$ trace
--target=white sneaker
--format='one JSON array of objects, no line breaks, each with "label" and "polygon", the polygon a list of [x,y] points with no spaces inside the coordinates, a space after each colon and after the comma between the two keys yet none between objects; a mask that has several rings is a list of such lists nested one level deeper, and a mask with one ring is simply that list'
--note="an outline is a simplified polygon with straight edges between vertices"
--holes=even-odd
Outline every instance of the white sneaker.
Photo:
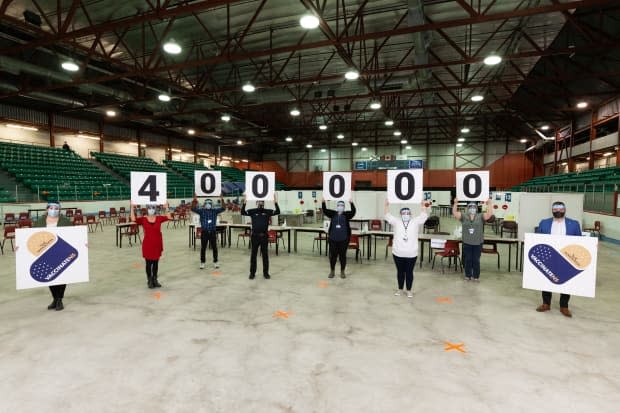
[{"label": "white sneaker", "polygon": [[403,290],[395,290],[397,291],[393,294],[396,296],[401,296],[401,295],[403,292]]},{"label": "white sneaker", "polygon": [[205,267],[205,263],[200,263],[200,269],[204,269]]},{"label": "white sneaker", "polygon": [[413,293],[410,289],[408,292],[407,290],[407,297],[409,298],[413,298]]},{"label": "white sneaker", "polygon": [[218,265],[220,264],[216,262],[215,264],[214,262],[214,266],[216,270],[217,269],[221,266]]}]

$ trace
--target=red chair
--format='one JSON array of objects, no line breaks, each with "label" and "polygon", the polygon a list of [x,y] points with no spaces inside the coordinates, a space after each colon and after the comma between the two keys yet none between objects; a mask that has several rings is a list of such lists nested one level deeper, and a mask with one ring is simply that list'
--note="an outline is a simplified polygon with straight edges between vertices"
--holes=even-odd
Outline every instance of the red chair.
[{"label": "red chair", "polygon": [[120,207],[119,210],[119,216],[126,216],[126,208],[124,207]]},{"label": "red chair", "polygon": [[597,221],[594,222],[594,227],[586,228],[583,229],[584,232],[587,232],[596,233],[596,236],[600,238],[601,234],[601,222],[597,220]]},{"label": "red chair", "polygon": [[103,231],[103,227],[101,221],[97,219],[97,217],[93,215],[88,215],[86,218],[86,223],[89,227],[89,231],[94,232],[95,232],[98,226],[101,226],[102,233]]},{"label": "red chair", "polygon": [[193,242],[194,250],[196,250],[196,246],[197,240],[201,239],[202,233],[202,228],[199,226],[197,226],[194,234],[194,238]]},{"label": "red chair", "polygon": [[117,220],[118,220],[119,216],[117,211],[116,208],[111,207],[109,210],[108,219],[109,222],[113,222]]},{"label": "red chair", "polygon": [[370,230],[373,231],[381,231],[382,229],[382,221],[377,219],[372,219],[374,220],[370,220]]},{"label": "red chair", "polygon": [[20,212],[19,214],[19,218],[18,218],[20,221],[25,219],[29,219],[30,217],[30,216],[29,212]]},{"label": "red chair", "polygon": [[348,249],[354,249],[356,252],[356,261],[358,261],[360,251],[359,236],[357,235],[351,235],[348,246]]},{"label": "red chair", "polygon": [[123,223],[127,223],[127,217],[118,217],[118,222],[119,224]]},{"label": "red chair", "polygon": [[77,215],[76,213],[73,218],[73,225],[75,226],[79,225],[83,225],[85,224],[84,219],[82,215]]},{"label": "red chair", "polygon": [[497,264],[499,270],[500,268],[500,255],[497,248],[497,243],[495,242],[489,241],[485,241],[483,244],[481,252],[487,254],[496,254],[497,256]]},{"label": "red chair", "polygon": [[122,249],[122,242],[123,236],[127,237],[128,239],[129,245],[131,246],[133,245],[131,240],[132,236],[134,238],[134,242],[136,242],[136,239],[140,240],[140,244],[142,242],[141,239],[139,232],[139,228],[137,224],[133,222],[130,226],[126,227],[124,232],[121,233],[120,242],[120,246]]},{"label": "red chair", "polygon": [[28,218],[24,219],[20,219],[17,224],[17,227],[20,228],[32,228],[32,220]]},{"label": "red chair", "polygon": [[0,250],[4,255],[4,246],[6,241],[10,239],[12,249],[14,252],[14,245],[13,241],[15,238],[15,232],[16,226],[14,225],[8,225],[4,227],[4,236],[1,244],[0,245]]},{"label": "red chair", "polygon": [[65,212],[65,216],[68,218],[72,218],[74,215],[74,210],[72,209],[67,209]]},{"label": "red chair", "polygon": [[12,225],[16,223],[16,218],[14,213],[6,213],[5,216],[4,221],[4,225]]},{"label": "red chair", "polygon": [[391,236],[388,241],[388,242],[386,246],[385,253],[385,257],[387,260],[388,252],[388,248],[391,248],[393,245],[393,237]]},{"label": "red chair", "polygon": [[107,216],[105,211],[101,210],[98,212],[98,216],[99,220],[102,224],[103,226],[103,222],[107,220]]},{"label": "red chair", "polygon": [[435,260],[437,256],[441,256],[442,274],[444,273],[444,266],[443,262],[444,258],[455,259],[455,270],[457,270],[459,264],[462,271],[462,261],[460,255],[459,241],[447,240],[442,251],[435,252],[433,259],[432,265],[432,269],[434,268]]},{"label": "red chair", "polygon": [[504,220],[501,224],[500,235],[503,239],[503,237],[505,231],[510,237],[517,237],[518,230],[518,226],[517,222]]},{"label": "red chair", "polygon": [[282,248],[285,249],[283,238],[274,230],[268,230],[268,242],[269,244],[276,243],[280,241],[282,241]]}]

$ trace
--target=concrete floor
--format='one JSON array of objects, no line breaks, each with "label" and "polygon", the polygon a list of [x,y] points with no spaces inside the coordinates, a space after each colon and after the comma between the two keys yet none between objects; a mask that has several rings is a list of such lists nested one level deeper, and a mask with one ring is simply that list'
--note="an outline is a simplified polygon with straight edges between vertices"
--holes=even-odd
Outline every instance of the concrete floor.
[{"label": "concrete floor", "polygon": [[[198,269],[198,252],[187,247],[187,228],[169,229],[164,234],[166,252],[160,263],[161,294],[147,288],[139,247],[115,248],[113,228],[90,235],[91,283],[68,286],[63,312],[47,311],[50,297],[47,289],[15,291],[14,256],[10,251],[0,258],[0,412],[529,412],[617,412],[620,404],[619,245],[600,244],[596,299],[572,297],[573,319],[561,316],[555,295],[552,312],[541,314],[533,311],[540,302],[540,293],[521,289],[521,273],[496,272],[495,256],[483,256],[481,283],[464,282],[459,274],[416,267],[415,298],[394,297],[395,278],[393,261],[383,259],[384,243],[379,246],[379,259],[356,264],[349,253],[348,279],[327,280],[328,260],[311,252],[312,234],[301,235],[300,254],[271,255],[272,280],[258,279],[248,281],[249,251],[243,248],[220,249],[221,272]],[[448,350],[448,342],[466,351]]]}]

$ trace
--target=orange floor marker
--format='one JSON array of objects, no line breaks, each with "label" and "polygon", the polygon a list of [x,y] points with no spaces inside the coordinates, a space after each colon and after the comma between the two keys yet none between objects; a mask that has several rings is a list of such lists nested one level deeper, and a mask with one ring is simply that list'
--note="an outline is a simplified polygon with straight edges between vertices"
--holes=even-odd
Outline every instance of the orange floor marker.
[{"label": "orange floor marker", "polygon": [[451,298],[449,297],[436,297],[435,300],[438,303],[452,304],[453,302]]},{"label": "orange floor marker", "polygon": [[462,353],[466,353],[466,352],[463,347],[464,345],[464,343],[451,343],[447,341],[445,343],[444,351],[446,351],[446,352],[454,350],[458,351]]},{"label": "orange floor marker", "polygon": [[153,294],[153,297],[158,300],[160,300],[162,296],[161,292],[157,292]]},{"label": "orange floor marker", "polygon": [[222,275],[222,272],[220,271],[214,271],[210,273],[212,274],[210,275],[217,277]]},{"label": "orange floor marker", "polygon": [[272,317],[275,318],[279,318],[288,319],[289,317],[292,313],[290,312],[279,310],[275,312]]},{"label": "orange floor marker", "polygon": [[143,266],[142,265],[141,263],[136,263],[138,262],[134,263],[131,264],[132,268],[139,269]]},{"label": "orange floor marker", "polygon": [[319,282],[319,288],[327,288],[329,284],[328,282],[323,280]]}]

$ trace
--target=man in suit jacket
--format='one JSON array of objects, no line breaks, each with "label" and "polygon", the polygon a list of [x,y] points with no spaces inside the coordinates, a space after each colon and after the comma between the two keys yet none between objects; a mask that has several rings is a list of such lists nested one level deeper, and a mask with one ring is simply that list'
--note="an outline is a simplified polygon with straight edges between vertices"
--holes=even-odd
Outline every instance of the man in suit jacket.
[{"label": "man in suit jacket", "polygon": [[[566,207],[563,202],[557,201],[552,204],[552,211],[553,217],[541,220],[538,227],[538,233],[558,235],[563,235],[582,236],[581,228],[578,221],[565,217]],[[560,310],[563,315],[567,317],[572,317],[572,313],[568,308],[568,303],[570,299],[570,294],[561,294],[560,299]],[[544,290],[542,293],[543,304],[538,307],[535,311],[542,312],[550,311],[550,305],[552,297],[552,293]]]}]

